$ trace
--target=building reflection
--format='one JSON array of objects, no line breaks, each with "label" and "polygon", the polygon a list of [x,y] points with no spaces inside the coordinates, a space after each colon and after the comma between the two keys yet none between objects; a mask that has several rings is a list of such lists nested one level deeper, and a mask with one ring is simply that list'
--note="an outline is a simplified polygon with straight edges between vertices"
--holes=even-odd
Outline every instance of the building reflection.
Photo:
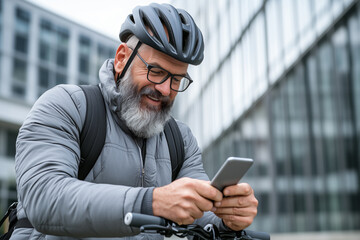
[{"label": "building reflection", "polygon": [[358,1],[323,0],[319,1],[304,0],[290,1],[283,0],[253,1],[244,0],[200,1],[173,1],[175,5],[189,10],[204,31],[206,49],[205,62],[190,73],[196,81],[186,94],[179,96],[176,107],[177,117],[190,125],[203,150],[206,171],[212,176],[229,155],[253,158],[256,162],[244,180],[252,185],[260,202],[258,216],[252,228],[273,232],[335,231],[360,230],[360,188],[360,155],[360,5]]}]

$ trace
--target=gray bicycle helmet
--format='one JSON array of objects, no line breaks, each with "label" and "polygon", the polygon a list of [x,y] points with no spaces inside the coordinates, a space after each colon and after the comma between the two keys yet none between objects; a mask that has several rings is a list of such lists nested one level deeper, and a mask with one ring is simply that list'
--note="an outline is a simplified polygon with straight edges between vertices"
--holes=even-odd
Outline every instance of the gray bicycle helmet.
[{"label": "gray bicycle helmet", "polygon": [[[148,6],[138,6],[134,8],[133,13],[129,15],[121,27],[119,37],[122,42],[126,42],[133,34],[142,42],[180,61],[195,65],[197,65],[201,63],[203,59],[204,45],[202,33],[195,23],[192,17],[184,10],[175,8],[169,4],[159,4],[153,3]],[[167,31],[169,36],[168,38],[164,27]]]}]

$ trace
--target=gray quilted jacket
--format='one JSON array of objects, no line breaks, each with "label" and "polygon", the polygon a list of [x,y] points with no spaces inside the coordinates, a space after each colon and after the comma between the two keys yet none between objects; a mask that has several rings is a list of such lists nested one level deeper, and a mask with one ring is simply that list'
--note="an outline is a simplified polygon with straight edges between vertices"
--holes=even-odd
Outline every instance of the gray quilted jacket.
[{"label": "gray quilted jacket", "polygon": [[[100,76],[102,93],[107,104],[106,108],[107,116],[107,133],[104,147],[95,165],[85,180],[81,181],[77,179],[80,152],[79,143],[79,135],[84,123],[86,104],[84,93],[77,85],[59,85],[43,94],[34,105],[19,132],[17,141],[16,172],[19,204],[18,209],[18,219],[27,217],[35,228],[18,228],[14,232],[10,240],[41,239],[55,240],[64,239],[100,239],[105,238],[120,239],[161,239],[161,236],[140,234],[138,228],[131,228],[125,225],[123,219],[127,212],[143,212],[152,213],[151,205],[153,188],[171,183],[171,163],[166,139],[163,133],[147,139],[145,165],[143,163],[139,147],[133,137],[122,130],[119,124],[117,101],[118,97],[115,89],[113,73],[113,60],[107,60],[100,71]],[[177,178],[188,177],[207,180],[208,178],[203,168],[200,150],[194,137],[188,127],[182,123],[178,122],[184,140],[185,150],[185,161]],[[221,220],[209,212],[196,222],[202,224],[211,222],[222,226]]]}]

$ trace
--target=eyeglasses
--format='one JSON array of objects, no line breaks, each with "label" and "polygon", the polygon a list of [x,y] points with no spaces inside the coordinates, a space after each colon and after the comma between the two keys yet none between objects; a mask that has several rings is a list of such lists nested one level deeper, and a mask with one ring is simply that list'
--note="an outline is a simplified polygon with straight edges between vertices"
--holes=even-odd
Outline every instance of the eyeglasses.
[{"label": "eyeglasses", "polygon": [[147,80],[155,84],[160,84],[164,83],[170,76],[170,89],[171,89],[177,92],[182,92],[186,90],[193,81],[188,74],[184,75],[178,74],[173,74],[166,70],[158,66],[155,66],[147,63],[139,54],[140,53],[136,53],[137,55],[142,61],[145,64],[148,71],[147,74]]}]

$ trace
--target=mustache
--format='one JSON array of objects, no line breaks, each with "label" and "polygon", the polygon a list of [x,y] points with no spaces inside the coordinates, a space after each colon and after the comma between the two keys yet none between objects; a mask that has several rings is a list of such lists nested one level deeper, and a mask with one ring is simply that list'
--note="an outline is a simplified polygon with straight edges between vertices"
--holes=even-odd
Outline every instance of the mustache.
[{"label": "mustache", "polygon": [[162,104],[162,106],[166,106],[171,105],[172,102],[171,101],[169,96],[165,96],[161,94],[162,93],[155,89],[151,89],[150,87],[144,87],[144,88],[140,90],[140,96],[148,95],[152,97],[160,100]]}]

